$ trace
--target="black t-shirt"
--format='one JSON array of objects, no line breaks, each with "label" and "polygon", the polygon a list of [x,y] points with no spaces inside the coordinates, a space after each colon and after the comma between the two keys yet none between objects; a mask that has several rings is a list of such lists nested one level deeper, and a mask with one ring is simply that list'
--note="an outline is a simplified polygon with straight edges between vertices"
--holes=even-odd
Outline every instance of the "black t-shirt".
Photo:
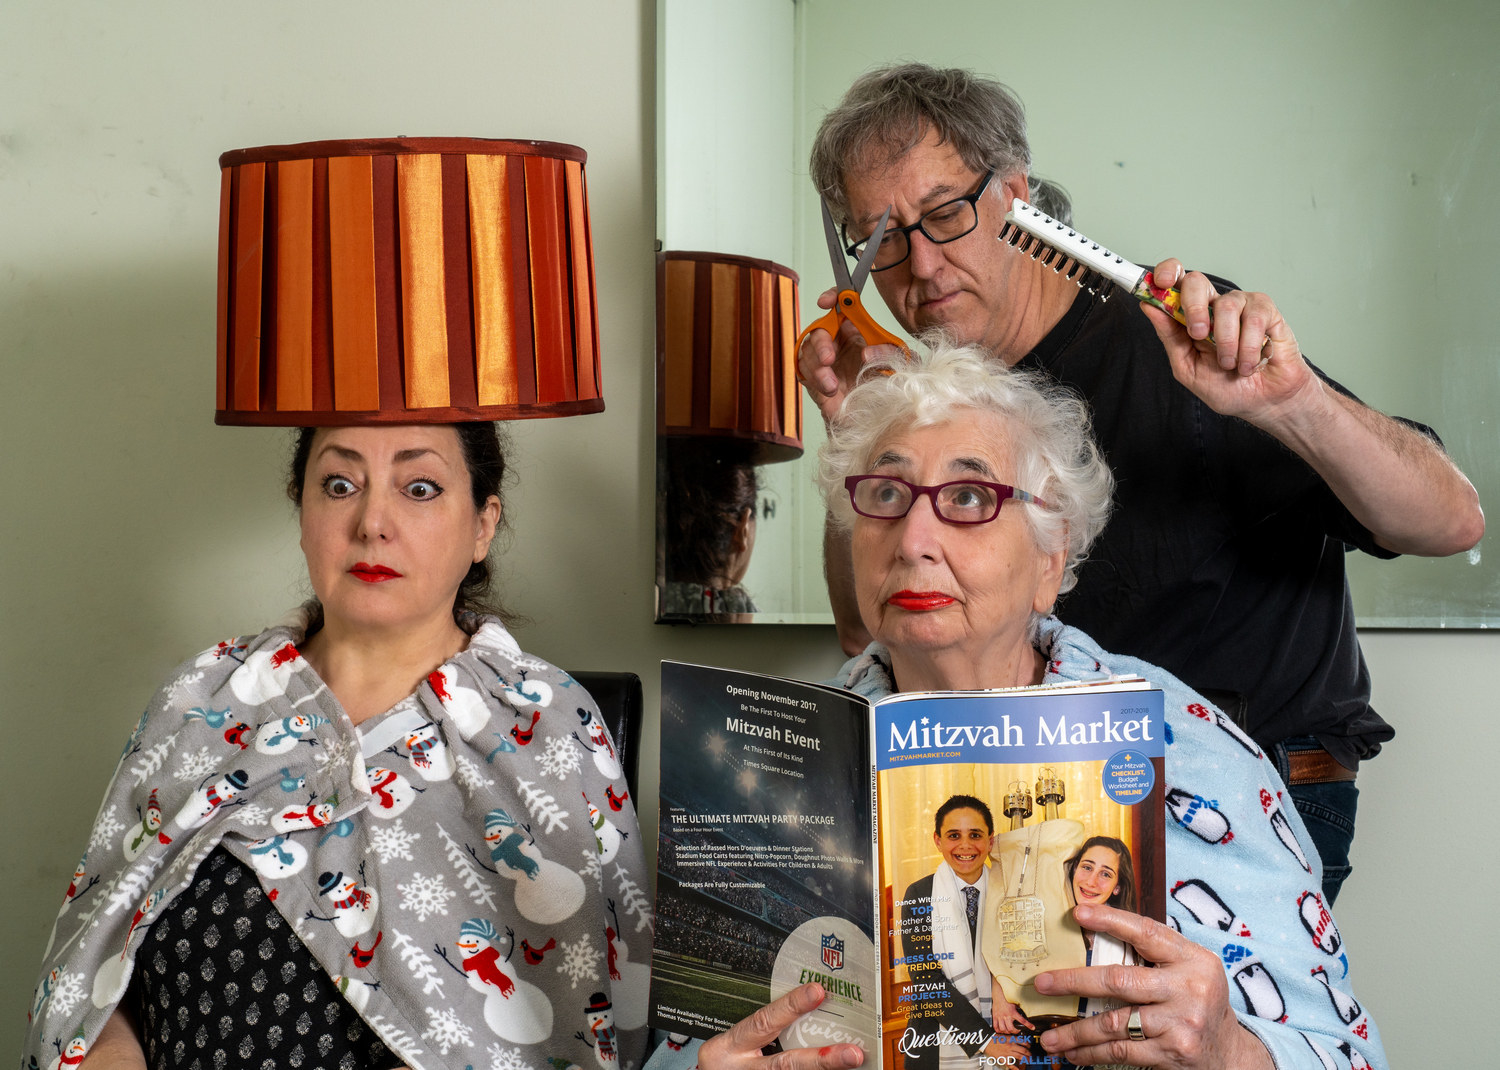
[{"label": "black t-shirt", "polygon": [[[1066,315],[1019,366],[1042,369],[1083,396],[1091,408],[1095,434],[1117,479],[1116,509],[1080,571],[1077,587],[1059,600],[1058,615],[1109,649],[1161,665],[1198,690],[1244,696],[1243,723],[1263,746],[1292,736],[1316,735],[1333,756],[1350,765],[1373,754],[1395,733],[1369,706],[1370,681],[1357,640],[1343,557],[1350,547],[1389,558],[1307,464],[1276,440],[1239,419],[1220,416],[1175,381],[1162,345],[1138,303],[1119,294],[1108,302],[1082,291]],[[1233,285],[1214,279],[1221,291]]]}]

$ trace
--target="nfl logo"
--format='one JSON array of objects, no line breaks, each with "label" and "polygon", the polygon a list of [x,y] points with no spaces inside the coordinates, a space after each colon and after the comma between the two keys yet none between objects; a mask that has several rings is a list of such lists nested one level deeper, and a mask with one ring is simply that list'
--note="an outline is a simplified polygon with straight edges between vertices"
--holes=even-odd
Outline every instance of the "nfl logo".
[{"label": "nfl logo", "polygon": [[835,934],[826,934],[821,936],[822,946],[822,962],[829,970],[838,970],[842,968],[843,962],[844,942],[838,939]]}]

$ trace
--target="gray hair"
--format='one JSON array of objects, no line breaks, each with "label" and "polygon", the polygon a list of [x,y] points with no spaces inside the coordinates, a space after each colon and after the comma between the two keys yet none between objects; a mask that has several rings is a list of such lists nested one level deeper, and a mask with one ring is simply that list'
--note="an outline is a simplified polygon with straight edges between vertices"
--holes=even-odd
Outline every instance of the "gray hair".
[{"label": "gray hair", "polygon": [[1072,206],[1071,197],[1067,190],[1057,182],[1034,175],[1028,175],[1028,204],[1067,226],[1072,226]]},{"label": "gray hair", "polygon": [[1029,170],[1031,162],[1023,105],[1004,84],[959,68],[939,69],[917,62],[875,69],[854,81],[839,104],[824,117],[814,140],[810,164],[812,180],[838,223],[847,223],[849,214],[845,185],[850,168],[878,168],[900,158],[920,142],[929,129],[936,132],[941,142],[952,146],[967,167],[979,175],[992,170],[1003,178]]},{"label": "gray hair", "polygon": [[1108,519],[1115,480],[1092,438],[1087,407],[1077,395],[1039,372],[1016,370],[986,356],[981,347],[955,345],[939,334],[926,334],[913,348],[910,359],[868,365],[829,426],[828,437],[820,452],[816,479],[835,528],[849,530],[855,516],[844,481],[847,476],[865,474],[895,430],[940,425],[970,412],[989,413],[1002,423],[1018,486],[1045,500],[1046,507],[1028,506],[1022,511],[1034,541],[1043,554],[1067,549],[1060,594],[1075,586],[1077,569]]}]

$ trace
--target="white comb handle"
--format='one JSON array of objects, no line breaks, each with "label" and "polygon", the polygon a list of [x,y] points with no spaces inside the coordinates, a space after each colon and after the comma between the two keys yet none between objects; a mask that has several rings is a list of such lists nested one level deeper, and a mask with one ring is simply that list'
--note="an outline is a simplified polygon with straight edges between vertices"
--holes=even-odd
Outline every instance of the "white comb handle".
[{"label": "white comb handle", "polygon": [[1014,199],[1006,220],[1051,247],[1107,278],[1131,293],[1135,293],[1145,273],[1146,269],[1110,251],[1020,199]]}]

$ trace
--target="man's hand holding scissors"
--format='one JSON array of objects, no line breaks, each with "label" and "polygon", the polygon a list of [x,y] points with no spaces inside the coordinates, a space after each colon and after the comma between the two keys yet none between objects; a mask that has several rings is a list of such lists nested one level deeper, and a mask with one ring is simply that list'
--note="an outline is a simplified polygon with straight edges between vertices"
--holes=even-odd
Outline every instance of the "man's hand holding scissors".
[{"label": "man's hand holding scissors", "polygon": [[905,350],[905,342],[882,327],[867,313],[859,297],[884,234],[890,213],[888,208],[865,245],[865,250],[851,275],[837,227],[825,202],[821,213],[836,286],[819,296],[818,305],[831,311],[811,323],[799,338],[798,375],[826,420],[833,418],[866,362],[896,355],[891,348]]}]

